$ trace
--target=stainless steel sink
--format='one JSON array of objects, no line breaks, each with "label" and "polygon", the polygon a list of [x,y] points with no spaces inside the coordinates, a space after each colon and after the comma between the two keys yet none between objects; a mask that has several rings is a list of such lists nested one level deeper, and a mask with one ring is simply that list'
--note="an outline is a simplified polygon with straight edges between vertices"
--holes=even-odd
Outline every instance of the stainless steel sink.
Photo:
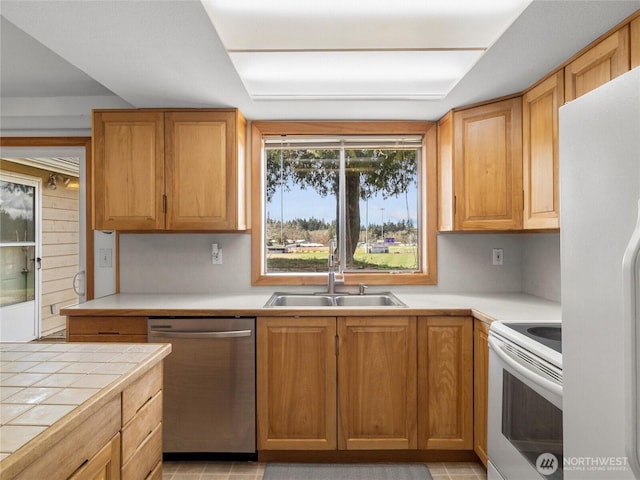
[{"label": "stainless steel sink", "polygon": [[297,293],[275,292],[264,306],[266,307],[398,307],[403,308],[407,306],[391,292],[376,293],[360,295],[350,294]]},{"label": "stainless steel sink", "polygon": [[265,306],[266,307],[289,307],[293,306],[298,307],[326,307],[334,305],[333,298],[329,296],[317,295],[311,294],[274,293]]},{"label": "stainless steel sink", "polygon": [[337,306],[359,306],[363,307],[372,306],[388,306],[405,307],[407,306],[391,293],[385,293],[381,294],[376,294],[354,295],[350,296],[346,295],[335,298]]}]

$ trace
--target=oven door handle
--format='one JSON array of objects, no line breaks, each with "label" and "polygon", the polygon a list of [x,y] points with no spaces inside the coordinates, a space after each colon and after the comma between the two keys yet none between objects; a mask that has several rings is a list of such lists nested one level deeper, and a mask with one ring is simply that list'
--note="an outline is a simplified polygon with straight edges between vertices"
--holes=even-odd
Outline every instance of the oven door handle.
[{"label": "oven door handle", "polygon": [[502,361],[518,373],[529,380],[548,391],[562,397],[562,386],[559,385],[537,374],[512,358],[504,352],[498,340],[491,336],[489,336],[488,342],[490,346]]}]

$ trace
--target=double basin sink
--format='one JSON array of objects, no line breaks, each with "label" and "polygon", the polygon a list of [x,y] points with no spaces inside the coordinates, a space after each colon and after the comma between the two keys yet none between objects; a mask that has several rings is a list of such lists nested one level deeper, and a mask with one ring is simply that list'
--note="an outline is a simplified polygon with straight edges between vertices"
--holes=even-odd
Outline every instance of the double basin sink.
[{"label": "double basin sink", "polygon": [[392,293],[388,292],[357,295],[353,294],[305,293],[295,293],[275,292],[264,306],[266,307],[390,307],[403,308],[407,306]]}]

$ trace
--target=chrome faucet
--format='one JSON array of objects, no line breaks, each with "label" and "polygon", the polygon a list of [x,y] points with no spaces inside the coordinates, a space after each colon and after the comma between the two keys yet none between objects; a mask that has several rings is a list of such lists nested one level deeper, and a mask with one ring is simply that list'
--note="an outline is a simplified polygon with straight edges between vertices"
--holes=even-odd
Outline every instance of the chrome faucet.
[{"label": "chrome faucet", "polygon": [[330,239],[329,244],[328,269],[328,294],[335,294],[335,266],[334,241]]}]

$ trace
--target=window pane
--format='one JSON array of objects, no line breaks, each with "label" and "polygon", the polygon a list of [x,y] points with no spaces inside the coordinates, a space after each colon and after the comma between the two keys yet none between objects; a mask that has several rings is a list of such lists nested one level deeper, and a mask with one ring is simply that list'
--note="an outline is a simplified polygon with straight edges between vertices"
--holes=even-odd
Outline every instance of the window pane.
[{"label": "window pane", "polygon": [[267,164],[266,169],[266,230],[265,235],[267,244],[266,267],[267,273],[287,272],[326,272],[327,268],[329,239],[336,237],[338,184],[340,151],[332,149],[327,150],[315,149],[278,149],[266,149]]},{"label": "window pane", "polygon": [[34,205],[35,187],[6,181],[0,181],[0,240],[2,243],[25,242],[35,242],[35,210]]},{"label": "window pane", "polygon": [[35,246],[22,246],[12,247],[4,246],[0,248],[0,275],[1,281],[0,302],[0,306],[5,306],[23,302],[30,301],[35,299],[35,260]]},{"label": "window pane", "polygon": [[340,231],[339,211],[340,149],[321,148],[322,143],[315,137],[316,147],[287,147],[270,144],[266,150],[267,165],[266,172],[266,272],[325,272],[327,268],[328,244],[330,238],[341,239],[336,245],[344,245],[342,270],[355,272],[418,271],[420,263],[418,256],[418,161],[421,151],[415,146],[401,148],[385,146],[373,149],[371,145],[361,148],[345,148],[344,197],[344,232]]},{"label": "window pane", "polygon": [[346,271],[417,271],[419,266],[417,225],[418,211],[418,191],[417,187],[419,150],[414,148],[407,150],[402,149],[346,150],[346,196],[347,206],[346,231]]}]

